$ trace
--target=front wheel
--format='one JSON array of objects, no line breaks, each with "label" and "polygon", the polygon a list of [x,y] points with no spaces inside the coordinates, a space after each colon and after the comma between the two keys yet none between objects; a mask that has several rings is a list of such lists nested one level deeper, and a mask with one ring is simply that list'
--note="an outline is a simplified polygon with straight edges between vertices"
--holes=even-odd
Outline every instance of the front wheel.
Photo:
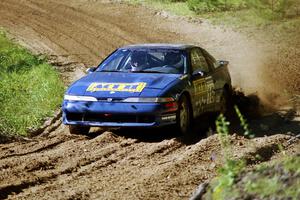
[{"label": "front wheel", "polygon": [[180,132],[183,136],[188,137],[191,133],[191,114],[190,105],[188,100],[186,96],[182,96],[178,104],[179,108],[177,114],[177,127],[179,128]]},{"label": "front wheel", "polygon": [[90,127],[88,126],[83,126],[73,125],[69,125],[69,131],[71,134],[82,135],[87,135],[89,133]]}]

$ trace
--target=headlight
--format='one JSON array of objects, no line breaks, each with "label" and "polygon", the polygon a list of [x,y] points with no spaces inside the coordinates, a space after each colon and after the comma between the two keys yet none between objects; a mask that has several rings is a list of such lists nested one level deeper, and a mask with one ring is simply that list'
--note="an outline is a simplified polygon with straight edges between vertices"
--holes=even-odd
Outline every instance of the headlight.
[{"label": "headlight", "polygon": [[163,103],[176,101],[173,99],[175,98],[169,97],[165,98],[127,98],[123,100],[123,102],[134,103]]},{"label": "headlight", "polygon": [[92,102],[97,101],[97,99],[93,97],[87,96],[79,96],[65,95],[64,98],[65,100],[74,101],[94,101]]}]

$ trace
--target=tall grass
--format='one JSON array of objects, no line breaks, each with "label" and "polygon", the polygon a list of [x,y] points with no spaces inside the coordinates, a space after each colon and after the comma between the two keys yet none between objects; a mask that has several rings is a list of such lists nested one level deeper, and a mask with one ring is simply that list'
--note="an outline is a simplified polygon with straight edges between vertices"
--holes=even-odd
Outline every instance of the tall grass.
[{"label": "tall grass", "polygon": [[57,71],[43,60],[31,54],[26,50],[14,44],[8,40],[3,31],[1,31],[0,34],[0,134],[13,134],[26,135],[28,129],[38,127],[47,116],[51,115],[56,108],[60,105],[64,89],[64,87]]}]

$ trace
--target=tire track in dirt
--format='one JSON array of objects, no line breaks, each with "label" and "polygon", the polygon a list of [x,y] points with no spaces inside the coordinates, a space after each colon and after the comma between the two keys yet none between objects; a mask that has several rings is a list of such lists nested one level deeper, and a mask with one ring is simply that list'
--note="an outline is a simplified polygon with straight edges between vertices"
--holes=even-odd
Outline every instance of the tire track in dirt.
[{"label": "tire track in dirt", "polygon": [[[95,62],[99,62],[99,58],[97,58],[97,54],[101,54],[102,58],[109,53],[115,48],[127,42],[124,43],[124,36],[116,40],[116,37],[115,37],[120,30],[112,23],[109,17],[100,15],[99,18],[109,19],[107,23],[102,20],[96,20],[91,16],[85,13],[83,15],[79,12],[74,12],[70,14],[70,19],[67,18],[68,14],[67,10],[73,10],[65,6],[65,8],[57,8],[57,4],[45,5],[50,12],[45,15],[41,15],[44,13],[38,13],[38,10],[31,11],[26,9],[25,14],[21,17],[26,17],[26,21],[30,22],[29,26],[33,26],[36,23],[47,27],[39,27],[34,29],[39,30],[49,29],[49,25],[57,33],[61,34],[62,31],[64,34],[73,39],[75,38],[80,39],[79,42],[75,40],[75,42],[69,42],[61,39],[57,37],[51,41],[57,44],[59,40],[63,45],[68,47],[77,43],[78,47],[74,46],[74,48],[68,48],[69,53],[75,50],[78,51],[79,48],[82,52],[81,45],[85,48],[92,51],[92,55],[89,52],[81,53],[85,55],[85,64],[88,61],[93,60],[95,65]],[[140,40],[145,41],[145,35],[138,37],[135,30],[130,33],[125,32],[126,37],[134,38],[132,39],[125,39],[128,41],[135,41]],[[18,3],[10,2],[9,3],[10,6],[19,6],[19,10],[26,8],[26,5],[18,5]],[[94,37],[91,33],[86,31],[87,29],[92,30],[99,33],[98,38],[90,39]],[[72,27],[69,23],[77,19],[79,17],[78,26]],[[48,23],[52,20],[58,21],[62,23]],[[49,30],[45,30],[43,34],[47,34]],[[106,45],[105,41],[110,41],[109,45]],[[105,28],[103,32],[101,32],[101,28]],[[98,41],[99,35],[102,40]],[[102,38],[105,38],[104,45]],[[54,36],[48,36],[49,39]],[[148,42],[158,39],[152,39]],[[56,13],[56,15],[50,14],[52,13]],[[74,21],[72,25],[76,24]],[[92,23],[86,23],[84,22],[91,22]],[[67,16],[61,16],[66,14]],[[106,31],[110,29],[112,31]],[[136,39],[138,38],[144,38],[142,39]],[[80,31],[77,30],[79,27]],[[50,9],[55,9],[54,11]],[[103,49],[105,50],[103,53]],[[89,56],[93,55],[93,57]],[[81,34],[86,33],[88,34]]]},{"label": "tire track in dirt", "polygon": [[[90,137],[70,135],[66,127],[61,125],[53,130],[27,141],[15,142],[8,144],[0,144],[0,198],[17,199],[179,199],[188,198],[199,183],[213,177],[216,173],[216,169],[222,162],[222,153],[216,136],[212,136],[193,145],[185,145],[174,137],[165,137],[164,133],[155,131],[137,131],[129,136],[113,131],[95,130]],[[203,35],[197,35],[199,28],[173,18],[167,20],[144,8],[119,4],[104,4],[98,1],[76,0],[61,1],[55,0],[26,0],[22,1],[14,0],[1,0],[0,5],[0,26],[4,26],[7,30],[24,44],[37,53],[49,54],[53,59],[51,62],[59,64],[58,68],[68,80],[72,78],[87,65],[95,65],[102,58],[116,48],[129,43],[160,42],[188,42],[209,44],[210,40],[215,40],[214,31],[203,30]],[[277,135],[269,139],[246,140],[240,137],[233,136],[234,152],[237,158],[250,156],[249,162],[255,154],[263,149],[271,152],[266,160],[271,159],[280,153],[273,147],[279,142],[284,143],[289,137],[282,135]],[[250,143],[258,143],[260,148],[256,149],[248,148]],[[225,45],[222,37],[215,43]],[[291,152],[297,151],[297,146],[293,146]],[[216,159],[211,159],[212,155],[216,155]]]},{"label": "tire track in dirt", "polygon": [[[43,35],[46,38],[50,38],[55,37],[58,39],[55,41],[50,39],[51,43],[54,43],[61,47],[65,47],[68,45],[66,44],[71,44],[71,49],[79,49],[85,53],[83,53],[85,56],[90,55],[96,56],[96,53],[85,44],[74,38],[70,32],[73,30],[69,31],[68,29],[72,29],[72,26],[68,23],[64,23],[61,27],[57,27],[55,24],[53,25],[46,23],[51,20],[61,21],[61,19],[57,18],[58,19],[53,19],[48,15],[44,16],[36,15],[40,17],[36,21],[35,18],[33,18],[31,14],[29,16],[25,15],[22,16],[22,18],[16,17],[14,20],[21,22],[27,27],[30,27],[31,29],[39,34]],[[22,7],[18,6],[18,4],[6,4],[6,5],[10,11],[14,9],[16,13],[17,11],[21,9],[30,13],[30,9],[29,11],[27,11],[26,7],[22,6]],[[67,52],[70,53],[70,46],[68,49],[63,49]],[[15,16],[11,15],[8,17],[12,18]],[[59,33],[59,35],[56,34]],[[76,34],[75,37],[76,39]]]},{"label": "tire track in dirt", "polygon": [[[80,10],[77,10],[76,14],[80,16],[68,15],[68,14],[64,9],[72,9],[64,4],[60,4],[59,9],[58,11],[62,14],[64,14],[68,18],[64,18],[66,21],[67,19],[70,24],[71,22],[74,27],[78,24],[72,22],[75,18],[77,23],[80,22],[85,24],[84,29],[85,27],[84,31],[89,34],[89,31],[93,32],[94,36],[93,42],[94,41],[95,42],[97,38],[101,37],[101,39],[103,39],[100,43],[104,46],[111,45],[112,41],[107,38],[103,37],[102,36],[96,33],[103,32],[107,34],[111,34],[114,36],[118,37],[118,40],[112,42],[119,44],[122,42],[132,43],[134,42],[127,39],[127,38],[130,34],[123,29],[122,29],[116,24],[98,20],[94,17],[89,14],[90,13],[85,13]],[[119,33],[120,32],[123,34],[118,34],[114,31],[110,30],[111,29],[116,29],[117,28]],[[40,4],[38,5],[42,5],[42,3],[44,2],[35,2]],[[82,30],[82,26],[77,26],[77,28],[81,28]],[[47,8],[48,8],[48,5],[43,5]],[[70,18],[73,20],[68,20]],[[60,9],[63,9],[63,10],[60,11]],[[123,36],[126,35],[126,37]],[[103,25],[98,25],[101,24]]]}]

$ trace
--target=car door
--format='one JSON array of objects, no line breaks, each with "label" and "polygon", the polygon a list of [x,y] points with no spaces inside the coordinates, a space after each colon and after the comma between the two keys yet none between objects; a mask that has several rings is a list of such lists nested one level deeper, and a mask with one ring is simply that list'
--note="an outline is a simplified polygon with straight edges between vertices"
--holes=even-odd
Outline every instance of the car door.
[{"label": "car door", "polygon": [[[212,111],[214,111],[214,109],[218,108],[218,104],[220,103],[221,97],[223,94],[224,87],[226,84],[231,85],[230,75],[228,73],[227,66],[228,62],[226,65],[220,66],[220,65],[217,60],[206,51],[202,49],[202,52],[207,61],[208,64],[212,72],[211,75],[212,78],[214,83],[214,92],[215,98],[213,103],[211,107]],[[226,71],[225,69],[226,67]]]},{"label": "car door", "polygon": [[213,79],[211,75],[212,71],[207,62],[200,48],[193,48],[190,52],[191,69],[192,77],[192,82],[193,90],[192,95],[194,106],[194,112],[195,116],[197,116],[204,112],[211,110],[211,108],[215,101],[214,83]]}]

